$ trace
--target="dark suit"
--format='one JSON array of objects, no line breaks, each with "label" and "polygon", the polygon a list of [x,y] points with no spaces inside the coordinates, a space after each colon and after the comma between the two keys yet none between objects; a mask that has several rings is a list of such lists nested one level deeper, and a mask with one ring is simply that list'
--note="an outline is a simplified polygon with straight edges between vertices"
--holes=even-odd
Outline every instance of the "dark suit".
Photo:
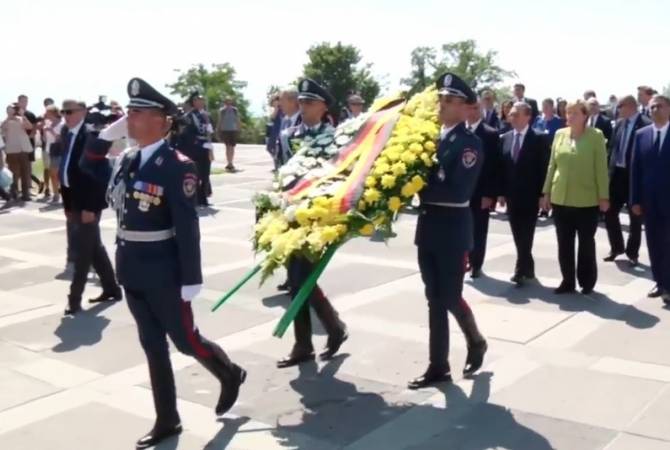
[{"label": "dark suit", "polygon": [[[112,266],[105,248],[101,240],[99,223],[101,211],[107,207],[105,199],[106,186],[98,181],[87,172],[81,169],[80,164],[89,134],[83,123],[76,136],[72,135],[67,127],[63,127],[61,138],[63,145],[63,155],[61,160],[60,173],[61,191],[68,222],[68,232],[72,235],[69,244],[76,247],[74,254],[75,259],[74,263],[75,269],[70,289],[69,304],[70,309],[78,309],[81,305],[81,300],[90,267],[93,266],[100,279],[104,293],[113,293],[119,290],[116,282]],[[95,220],[91,223],[81,223],[82,211],[95,212]],[[66,187],[65,181],[66,175],[68,183]]]},{"label": "dark suit", "polygon": [[[610,119],[599,113],[596,117],[596,121],[593,127],[601,130],[604,136],[608,143],[610,142],[612,135],[612,127]],[[588,124],[591,125],[591,117],[588,118]]]},{"label": "dark suit", "polygon": [[639,130],[635,135],[634,150],[631,171],[631,205],[641,205],[643,212],[644,221],[652,272],[655,280],[660,288],[667,293],[670,291],[670,194],[670,175],[670,135],[666,135],[663,145],[659,148],[655,147],[656,131],[652,124]]},{"label": "dark suit", "polygon": [[513,146],[516,132],[512,130],[502,135],[502,152],[503,164],[501,188],[502,195],[506,198],[508,215],[517,253],[517,258],[515,274],[527,277],[534,277],[534,263],[532,255],[532,249],[539,207],[539,202],[550,156],[550,144],[545,135],[538,134],[529,127],[524,139],[517,160],[513,159]]},{"label": "dark suit", "polygon": [[493,109],[489,111],[484,111],[484,115],[483,122],[487,125],[497,130],[500,126],[500,119],[495,109]]},{"label": "dark suit", "polygon": [[[610,198],[610,207],[605,216],[611,254],[625,253],[631,259],[638,259],[641,241],[642,218],[631,213],[629,201],[630,195],[630,184],[631,162],[635,133],[641,128],[650,124],[650,120],[642,115],[638,114],[633,125],[627,140],[626,139],[626,119],[620,119],[615,126],[612,140],[608,142],[609,158]],[[630,226],[628,241],[625,248],[619,215],[624,204],[626,204],[629,210]],[[618,160],[619,156],[623,157],[623,164]]]},{"label": "dark suit", "polygon": [[500,146],[500,139],[497,130],[487,125],[482,120],[473,133],[480,138],[482,142],[484,157],[484,163],[470,203],[473,219],[473,233],[474,245],[469,257],[472,270],[480,270],[484,262],[486,249],[489,223],[490,209],[481,209],[482,198],[491,198],[494,206],[499,192],[502,167],[502,156]]}]

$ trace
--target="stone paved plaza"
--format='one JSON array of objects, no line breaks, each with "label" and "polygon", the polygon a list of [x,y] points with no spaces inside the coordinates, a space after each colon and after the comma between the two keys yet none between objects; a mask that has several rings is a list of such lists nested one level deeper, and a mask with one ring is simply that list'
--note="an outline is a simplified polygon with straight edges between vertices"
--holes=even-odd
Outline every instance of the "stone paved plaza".
[{"label": "stone paved plaza", "polygon": [[[214,208],[202,212],[201,223],[205,289],[193,306],[202,333],[218,342],[250,373],[235,408],[219,422],[212,411],[219,386],[194,360],[174,353],[180,411],[185,429],[181,437],[158,447],[163,450],[223,449],[390,450],[398,449],[631,450],[670,450],[670,351],[670,312],[658,301],[645,298],[652,285],[645,249],[640,269],[631,270],[625,262],[600,266],[600,280],[593,295],[553,296],[559,277],[554,230],[548,221],[539,225],[535,248],[539,284],[516,290],[508,281],[514,262],[514,246],[504,214],[492,219],[485,278],[466,282],[465,297],[471,304],[490,348],[484,369],[470,381],[457,375],[453,385],[417,391],[406,390],[406,381],[424,371],[427,361],[427,311],[413,243],[415,216],[403,216],[397,225],[398,236],[387,244],[357,239],[340,249],[321,282],[348,325],[351,337],[333,361],[277,371],[275,361],[290,351],[292,330],[281,341],[271,333],[289,300],[274,289],[282,277],[272,279],[259,289],[255,279],[215,314],[209,308],[254,262],[250,241],[253,213],[250,196],[269,181],[271,162],[261,147],[238,148],[239,173],[214,176]],[[146,364],[138,341],[136,328],[124,302],[90,308],[75,318],[62,318],[69,282],[54,280],[65,260],[64,218],[61,210],[37,202],[20,209],[0,210],[0,450],[132,450],[135,440],[152,426],[153,408]],[[458,327],[452,326],[451,368],[459,375],[465,358],[465,344]],[[115,222],[108,210],[101,225],[108,250],[112,254]],[[598,232],[599,260],[609,250],[603,227]],[[96,296],[101,289],[92,282],[85,293]],[[326,340],[320,329],[314,343],[320,348]]]}]

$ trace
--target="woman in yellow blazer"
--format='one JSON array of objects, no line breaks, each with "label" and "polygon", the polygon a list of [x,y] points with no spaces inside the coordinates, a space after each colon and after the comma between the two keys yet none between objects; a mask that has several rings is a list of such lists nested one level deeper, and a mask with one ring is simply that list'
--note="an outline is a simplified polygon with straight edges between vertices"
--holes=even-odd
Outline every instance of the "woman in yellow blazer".
[{"label": "woman in yellow blazer", "polygon": [[599,211],[606,212],[609,208],[609,189],[606,141],[600,129],[586,127],[588,112],[585,102],[578,100],[567,105],[567,121],[568,127],[557,131],[553,142],[550,162],[543,190],[544,195],[541,201],[541,208],[547,211],[552,207],[557,236],[559,262],[563,279],[559,287],[554,290],[556,294],[575,292],[575,236],[579,240],[578,249],[576,278],[582,288],[582,293],[588,294],[592,292],[597,280],[597,269],[595,235],[598,223]]}]

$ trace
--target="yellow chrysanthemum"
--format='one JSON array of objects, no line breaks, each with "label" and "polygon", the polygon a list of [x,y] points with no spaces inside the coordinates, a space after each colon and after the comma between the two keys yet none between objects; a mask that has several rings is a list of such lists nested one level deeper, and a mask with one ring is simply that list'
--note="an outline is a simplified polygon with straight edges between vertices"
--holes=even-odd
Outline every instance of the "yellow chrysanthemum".
[{"label": "yellow chrysanthemum", "polygon": [[369,188],[364,191],[363,197],[366,203],[371,204],[376,202],[380,200],[381,196],[381,194],[378,190],[373,188]]},{"label": "yellow chrysanthemum", "polygon": [[295,214],[296,220],[301,226],[305,226],[309,224],[311,216],[311,212],[309,208],[301,207],[297,209]]},{"label": "yellow chrysanthemum", "polygon": [[396,177],[392,175],[383,175],[381,179],[381,183],[382,187],[386,189],[390,189],[394,187],[396,183]]},{"label": "yellow chrysanthemum", "polygon": [[435,151],[436,149],[436,145],[434,141],[430,140],[424,143],[423,147],[426,151],[431,153]]},{"label": "yellow chrysanthemum", "polygon": [[401,191],[401,195],[404,197],[409,198],[413,197],[416,193],[417,191],[415,187],[415,185],[410,182],[407,183],[402,186]]},{"label": "yellow chrysanthemum", "polygon": [[422,153],[420,156],[422,161],[426,167],[432,167],[434,163],[431,157],[426,153]]},{"label": "yellow chrysanthemum", "polygon": [[396,162],[391,168],[392,173],[396,176],[401,176],[407,173],[407,169],[405,164],[401,162]]},{"label": "yellow chrysanthemum", "polygon": [[365,185],[366,187],[371,188],[376,187],[377,183],[377,179],[376,178],[372,176],[368,176],[367,178],[366,176]]},{"label": "yellow chrysanthemum", "polygon": [[416,162],[417,158],[415,154],[410,152],[406,152],[404,153],[403,153],[401,158],[403,162],[407,164],[408,165],[410,165]]},{"label": "yellow chrysanthemum", "polygon": [[422,153],[424,148],[422,145],[416,142],[413,143],[409,145],[409,150],[415,154],[418,155]]},{"label": "yellow chrysanthemum", "polygon": [[402,202],[400,198],[396,196],[392,196],[388,201],[388,206],[391,211],[396,212],[399,210],[402,205]]},{"label": "yellow chrysanthemum", "polygon": [[369,223],[359,229],[359,233],[363,236],[370,236],[374,233],[375,229],[374,225]]},{"label": "yellow chrysanthemum", "polygon": [[411,179],[411,183],[415,188],[417,192],[421,190],[425,185],[425,183],[424,179],[420,176],[416,175]]}]

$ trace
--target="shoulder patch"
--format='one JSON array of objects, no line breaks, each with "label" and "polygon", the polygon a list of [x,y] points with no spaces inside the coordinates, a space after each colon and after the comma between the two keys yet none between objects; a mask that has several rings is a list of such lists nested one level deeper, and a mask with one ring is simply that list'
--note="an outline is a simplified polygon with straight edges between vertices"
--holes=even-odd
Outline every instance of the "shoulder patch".
[{"label": "shoulder patch", "polygon": [[462,163],[465,168],[469,169],[475,166],[477,162],[478,158],[477,151],[471,148],[467,148],[463,151],[462,158]]},{"label": "shoulder patch", "polygon": [[196,193],[198,181],[196,175],[192,173],[185,173],[183,181],[183,189],[184,195],[188,198],[193,197]]}]

